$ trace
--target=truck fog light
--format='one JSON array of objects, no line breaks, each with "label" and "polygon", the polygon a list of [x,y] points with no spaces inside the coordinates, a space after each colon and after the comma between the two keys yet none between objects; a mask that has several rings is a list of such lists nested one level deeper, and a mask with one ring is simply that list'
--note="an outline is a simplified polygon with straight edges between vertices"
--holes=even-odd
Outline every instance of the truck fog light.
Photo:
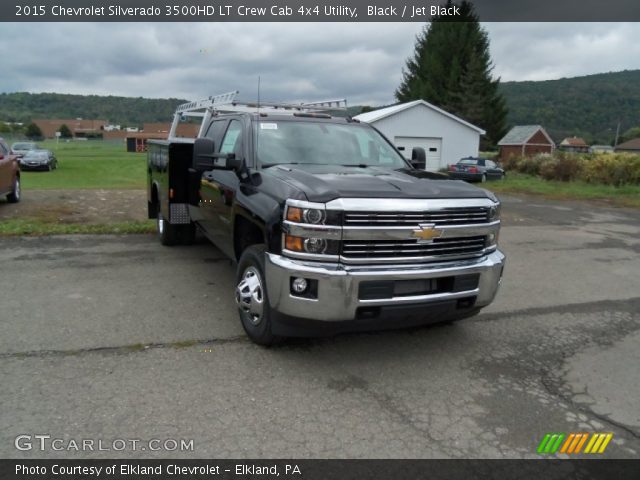
[{"label": "truck fog light", "polygon": [[321,254],[325,252],[327,248],[327,244],[326,240],[318,238],[309,238],[304,240],[304,250],[309,253],[316,254]]},{"label": "truck fog light", "polygon": [[307,280],[303,278],[295,278],[292,283],[291,287],[294,293],[301,294],[305,292],[307,290],[308,284]]},{"label": "truck fog light", "polygon": [[497,245],[498,241],[498,238],[499,234],[497,233],[492,233],[488,235],[488,246],[492,246]]}]

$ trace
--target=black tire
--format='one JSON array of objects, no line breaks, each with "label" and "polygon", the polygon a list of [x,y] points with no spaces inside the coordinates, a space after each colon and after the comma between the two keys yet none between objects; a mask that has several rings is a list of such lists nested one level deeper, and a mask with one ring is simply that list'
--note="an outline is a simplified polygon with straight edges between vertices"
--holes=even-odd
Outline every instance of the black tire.
[{"label": "black tire", "polygon": [[168,246],[172,246],[178,244],[178,228],[174,225],[172,225],[167,221],[163,218],[159,204],[157,204],[156,228],[158,236],[162,245]]},{"label": "black tire", "polygon": [[7,201],[10,203],[17,203],[20,201],[21,197],[21,186],[20,179],[21,178],[17,177],[15,178],[13,187],[12,192],[7,195]]},{"label": "black tire", "polygon": [[283,340],[272,333],[271,310],[268,298],[264,270],[265,245],[254,245],[247,248],[242,254],[237,267],[236,281],[237,285],[235,294],[241,323],[247,335],[254,343],[264,346],[269,346]]}]

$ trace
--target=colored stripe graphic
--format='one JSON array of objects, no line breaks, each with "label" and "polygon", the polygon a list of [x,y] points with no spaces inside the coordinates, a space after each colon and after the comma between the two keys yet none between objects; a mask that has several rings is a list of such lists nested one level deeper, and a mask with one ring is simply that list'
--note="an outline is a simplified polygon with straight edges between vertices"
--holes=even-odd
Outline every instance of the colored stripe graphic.
[{"label": "colored stripe graphic", "polygon": [[556,452],[565,436],[565,433],[547,433],[538,447],[537,452],[541,454],[543,453],[548,454],[552,454]]},{"label": "colored stripe graphic", "polygon": [[537,449],[537,454],[552,454],[556,453],[569,454],[580,454],[586,443],[586,447],[583,453],[588,454],[603,454],[613,436],[613,433],[602,433],[572,432],[567,435],[563,433],[547,433],[540,443]]},{"label": "colored stripe graphic", "polygon": [[571,433],[561,448],[559,453],[576,454],[580,452],[589,435],[588,433]]},{"label": "colored stripe graphic", "polygon": [[591,454],[604,452],[613,435],[612,433],[594,433],[587,446],[584,453],[591,453]]}]

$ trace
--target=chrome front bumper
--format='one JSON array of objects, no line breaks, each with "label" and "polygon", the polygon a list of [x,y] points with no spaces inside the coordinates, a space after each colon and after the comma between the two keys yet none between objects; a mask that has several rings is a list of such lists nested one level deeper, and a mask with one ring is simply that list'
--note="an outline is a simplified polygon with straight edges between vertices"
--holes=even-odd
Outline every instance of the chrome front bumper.
[{"label": "chrome front bumper", "polygon": [[[280,313],[291,317],[330,322],[350,321],[356,318],[358,309],[362,307],[378,307],[410,305],[418,304],[428,309],[429,304],[451,300],[475,298],[474,308],[481,308],[492,302],[499,287],[506,258],[502,252],[496,251],[478,259],[433,264],[360,266],[306,261],[293,259],[269,253],[265,256],[265,271],[269,300],[272,308]],[[430,279],[471,274],[479,273],[479,281],[476,288],[470,290],[365,300],[359,298],[360,283],[365,281]],[[318,281],[317,299],[295,296],[290,293],[291,277],[300,277]]]}]

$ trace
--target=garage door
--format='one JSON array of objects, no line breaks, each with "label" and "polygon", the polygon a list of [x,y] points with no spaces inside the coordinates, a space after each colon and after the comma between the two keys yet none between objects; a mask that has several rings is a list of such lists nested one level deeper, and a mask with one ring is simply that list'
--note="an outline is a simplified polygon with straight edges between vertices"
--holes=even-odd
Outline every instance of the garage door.
[{"label": "garage door", "polygon": [[411,137],[395,136],[394,141],[395,145],[399,148],[405,157],[410,160],[413,147],[423,147],[426,153],[426,170],[433,171],[437,171],[440,167],[442,138],[418,137]]}]

